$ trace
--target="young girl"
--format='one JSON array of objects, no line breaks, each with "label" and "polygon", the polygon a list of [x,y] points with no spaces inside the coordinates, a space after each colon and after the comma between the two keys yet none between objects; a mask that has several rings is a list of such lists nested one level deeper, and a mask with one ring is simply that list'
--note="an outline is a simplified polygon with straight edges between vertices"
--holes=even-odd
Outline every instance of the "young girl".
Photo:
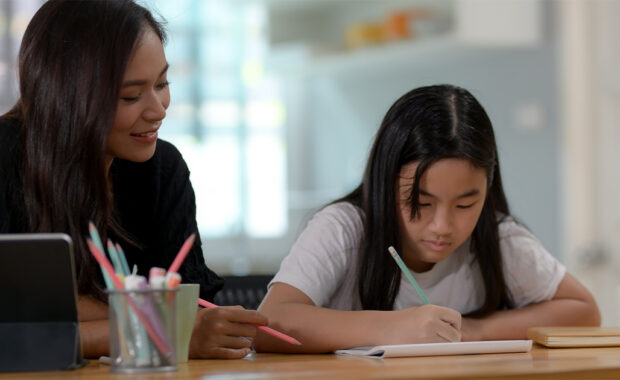
[{"label": "young girl", "polygon": [[[418,88],[404,95],[389,110],[376,136],[362,183],[353,192],[319,211],[310,222],[282,263],[259,310],[277,327],[301,341],[303,346],[285,346],[267,336],[259,335],[254,346],[261,351],[284,351],[323,352],[356,346],[477,340],[524,339],[529,326],[570,325],[600,325],[600,316],[592,296],[541,244],[530,232],[511,217],[502,185],[495,141],[491,123],[483,108],[468,91],[454,86],[441,85]],[[388,246],[394,246],[430,301],[430,305],[424,305],[389,253]]]},{"label": "young girl", "polygon": [[[78,308],[82,345],[86,358],[108,354],[108,311],[100,268],[85,245],[89,221],[93,221],[103,235],[122,244],[131,268],[135,263],[144,276],[152,266],[168,268],[185,239],[197,230],[195,200],[187,166],[179,152],[170,144],[157,138],[170,101],[167,77],[168,64],[163,50],[164,30],[146,9],[129,0],[100,0],[96,1],[50,0],[43,5],[30,22],[22,41],[19,58],[20,84],[20,99],[11,111],[0,119],[0,233],[17,232],[66,232],[73,237],[79,291]],[[190,357],[240,358],[249,353],[251,342],[244,338],[256,336],[256,324],[263,325],[268,321],[255,311],[224,307],[200,310],[194,328],[190,350]],[[179,271],[185,283],[200,283],[200,296],[211,300],[222,284],[221,279],[206,267],[199,238]]]}]

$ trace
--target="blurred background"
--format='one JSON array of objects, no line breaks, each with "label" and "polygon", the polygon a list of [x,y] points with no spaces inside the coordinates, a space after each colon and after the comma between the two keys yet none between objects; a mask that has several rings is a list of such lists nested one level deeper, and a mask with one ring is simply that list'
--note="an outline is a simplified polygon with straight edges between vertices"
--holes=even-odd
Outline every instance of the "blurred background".
[{"label": "blurred background", "polygon": [[[428,84],[449,83],[468,88],[487,110],[496,131],[505,188],[513,213],[538,236],[548,250],[593,292],[603,313],[603,325],[620,325],[620,174],[619,170],[620,116],[620,47],[615,38],[619,33],[620,0],[251,0],[144,0],[140,1],[167,21],[169,39],[165,49],[169,60],[172,103],[159,136],[176,144],[189,164],[197,198],[198,220],[207,265],[222,275],[273,274],[304,225],[318,208],[353,189],[360,181],[371,142],[385,112],[395,100],[410,89]],[[0,0],[0,113],[10,109],[17,97],[15,64],[22,33],[42,0]]]}]

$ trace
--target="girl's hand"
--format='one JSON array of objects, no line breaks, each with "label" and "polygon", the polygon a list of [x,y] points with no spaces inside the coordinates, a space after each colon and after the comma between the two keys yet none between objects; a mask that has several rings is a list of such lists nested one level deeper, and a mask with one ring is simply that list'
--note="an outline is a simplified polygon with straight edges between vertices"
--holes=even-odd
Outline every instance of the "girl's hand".
[{"label": "girl's hand", "polygon": [[256,325],[267,325],[268,321],[264,316],[253,310],[246,310],[239,306],[229,307],[207,308],[199,310],[196,319],[190,343],[190,358],[212,358],[231,359],[242,358],[251,352],[252,341],[257,333]]},{"label": "girl's hand", "polygon": [[434,305],[422,305],[424,306],[414,307],[396,311],[393,313],[394,317],[386,327],[389,340],[389,344],[425,343],[442,342],[457,342],[461,340],[461,314],[453,309]]},{"label": "girl's hand", "polygon": [[461,328],[462,337],[462,341],[476,341],[485,340],[484,336],[483,327],[484,320],[476,318],[463,318]]}]

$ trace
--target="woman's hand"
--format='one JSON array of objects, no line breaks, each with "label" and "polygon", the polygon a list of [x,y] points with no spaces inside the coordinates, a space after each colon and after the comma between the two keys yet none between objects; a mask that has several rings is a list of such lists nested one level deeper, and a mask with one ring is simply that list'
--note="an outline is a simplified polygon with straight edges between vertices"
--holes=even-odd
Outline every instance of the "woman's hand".
[{"label": "woman's hand", "polygon": [[190,343],[190,358],[209,358],[232,359],[242,358],[250,353],[253,340],[257,333],[256,325],[267,325],[267,318],[253,310],[246,310],[239,306],[233,307],[224,307],[200,309],[197,315]]},{"label": "woman's hand", "polygon": [[84,357],[89,358],[96,358],[102,355],[108,355],[109,349],[109,324],[108,320],[109,312],[108,306],[104,303],[89,296],[79,294],[77,303],[80,334],[81,343]]},{"label": "woman's hand", "polygon": [[385,325],[385,336],[387,344],[429,343],[436,342],[457,342],[461,340],[461,314],[453,309],[434,305],[422,305],[424,306],[413,307],[392,312],[390,318]]}]

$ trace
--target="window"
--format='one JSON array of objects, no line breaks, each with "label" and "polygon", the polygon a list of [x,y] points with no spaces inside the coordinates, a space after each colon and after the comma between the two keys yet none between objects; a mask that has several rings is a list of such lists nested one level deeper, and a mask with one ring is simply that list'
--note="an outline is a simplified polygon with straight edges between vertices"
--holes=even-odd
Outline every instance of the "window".
[{"label": "window", "polygon": [[144,5],[161,14],[167,22],[169,37],[166,51],[170,66],[169,76],[172,100],[160,136],[176,145],[183,154],[191,170],[191,177],[197,199],[197,217],[201,235],[206,238],[269,238],[281,236],[287,229],[285,144],[283,126],[286,117],[278,80],[266,72],[265,65],[268,43],[265,5],[259,2],[218,0],[189,0],[179,1],[151,0]]},{"label": "window", "polygon": [[0,2],[0,92],[2,95],[0,98],[0,109],[2,113],[10,109],[15,103],[18,97],[18,82],[16,74],[17,57],[22,36],[31,18],[44,1],[38,0],[4,0]]}]

